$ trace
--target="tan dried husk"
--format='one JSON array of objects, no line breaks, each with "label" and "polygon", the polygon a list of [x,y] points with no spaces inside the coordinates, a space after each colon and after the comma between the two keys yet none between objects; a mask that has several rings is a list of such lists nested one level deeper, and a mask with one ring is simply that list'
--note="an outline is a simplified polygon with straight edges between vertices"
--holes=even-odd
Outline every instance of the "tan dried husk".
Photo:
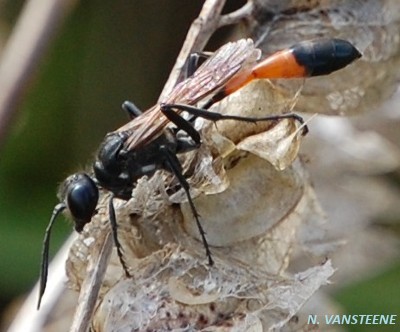
[{"label": "tan dried husk", "polygon": [[[300,330],[306,326],[302,312],[333,313],[338,310],[321,296],[300,309],[321,285],[326,284],[333,272],[330,262],[320,265],[321,257],[333,252],[343,243],[343,234],[358,247],[364,240],[375,249],[379,243],[379,255],[385,258],[392,257],[395,240],[385,235],[386,250],[373,234],[363,231],[366,220],[384,207],[373,204],[376,192],[383,193],[385,189],[380,183],[368,191],[369,178],[357,183],[355,174],[375,174],[395,169],[399,164],[397,148],[389,144],[379,135],[352,136],[355,127],[350,123],[351,130],[324,139],[330,125],[323,125],[310,148],[311,166],[317,170],[316,184],[319,191],[317,199],[301,163],[296,159],[301,138],[299,125],[292,120],[254,125],[228,121],[211,124],[200,119],[195,125],[201,131],[204,142],[200,150],[183,156],[182,160],[195,196],[195,204],[199,211],[217,265],[210,268],[207,264],[197,230],[183,192],[179,191],[169,198],[164,191],[164,183],[174,189],[174,178],[160,173],[152,178],[140,180],[132,200],[118,208],[119,233],[133,278],[126,280],[114,252],[110,269],[106,275],[93,325],[95,331],[170,330],[236,331]],[[234,114],[260,116],[290,111],[293,107],[312,112],[339,114],[361,113],[385,99],[391,92],[397,78],[398,42],[391,41],[392,31],[399,21],[393,13],[384,23],[383,16],[376,16],[377,25],[366,28],[365,16],[357,15],[340,27],[341,37],[353,42],[364,52],[365,60],[331,76],[311,79],[302,90],[302,96],[297,101],[296,94],[304,82],[300,79],[294,83],[274,85],[266,81],[254,83],[215,106],[212,110]],[[305,10],[287,27],[288,21],[276,20],[265,45],[285,46],[288,27],[293,30],[290,45],[296,37],[300,22],[307,23]],[[85,275],[85,267],[90,249],[78,243],[74,246],[69,262],[69,270],[77,289]],[[97,221],[89,226],[86,235],[95,239],[91,245],[96,245],[96,232],[104,232],[107,226],[107,212],[99,213],[104,225]],[[324,27],[327,36],[335,34],[335,16],[331,16],[332,24],[308,31],[308,36],[319,35]],[[357,270],[356,260],[366,261],[365,245],[356,258],[351,257],[347,272]],[[325,215],[319,204],[320,196],[334,221],[327,228]],[[339,6],[339,12],[351,12],[344,2],[330,2],[331,9]],[[384,206],[399,196],[388,189]],[[382,40],[387,47],[380,48],[375,45],[383,34],[389,37]],[[182,204],[182,211],[167,204],[169,200]],[[358,152],[353,160],[345,159],[349,151]],[[354,205],[361,192],[365,193],[361,205]],[[342,172],[339,164],[351,167]],[[298,323],[290,320],[295,315],[300,318]],[[318,120],[314,120],[312,127],[318,129]],[[328,164],[327,160],[337,160],[336,165]],[[82,250],[80,259],[72,258]],[[331,91],[331,95],[324,96],[324,91]],[[364,6],[374,6],[370,0]],[[360,193],[349,190],[358,188]],[[347,252],[341,257],[350,257]]]},{"label": "tan dried husk", "polygon": [[[298,242],[298,232],[304,222],[319,228],[326,218],[319,206],[302,165],[296,158],[303,128],[294,119],[256,125],[231,121],[212,123],[200,121],[196,125],[201,132],[204,142],[200,150],[182,156],[185,171],[194,174],[188,178],[196,197],[195,202],[216,263],[212,268],[207,265],[204,249],[200,241],[196,240],[199,236],[191,211],[184,202],[181,206],[182,212],[174,206],[168,205],[168,198],[163,188],[165,182],[173,188],[174,178],[161,172],[149,179],[141,179],[130,201],[117,207],[120,239],[133,278],[125,279],[115,252],[103,282],[99,304],[93,323],[95,331],[124,331],[154,329],[162,330],[181,329],[186,326],[209,331],[235,330],[239,331],[266,330],[281,327],[289,320],[320,286],[326,284],[333,271],[329,262],[322,265],[305,267],[292,274],[286,273],[293,251],[308,249],[312,252],[313,246]],[[262,116],[290,111],[295,101],[295,96],[289,99],[279,93],[279,89],[265,80],[251,84],[210,110],[247,116]],[[78,243],[73,247],[68,264],[68,270],[73,287],[78,289],[85,277],[86,258],[90,256],[90,248],[107,228],[107,210],[101,209],[96,219],[84,231],[85,245]],[[179,191],[170,198],[176,202],[186,201],[185,195]],[[245,140],[251,140],[250,149]]]}]

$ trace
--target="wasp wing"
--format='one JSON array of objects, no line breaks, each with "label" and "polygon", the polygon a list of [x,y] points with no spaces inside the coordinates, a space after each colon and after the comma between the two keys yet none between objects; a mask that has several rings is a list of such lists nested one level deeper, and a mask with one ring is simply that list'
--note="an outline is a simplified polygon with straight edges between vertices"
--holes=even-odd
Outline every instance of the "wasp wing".
[{"label": "wasp wing", "polygon": [[[242,69],[247,67],[258,59],[260,55],[260,51],[254,47],[252,39],[242,39],[238,41],[227,43],[219,49],[208,59],[200,66],[192,76],[181,82],[174,88],[170,95],[161,103],[170,104],[175,103],[193,105],[211,96],[224,86],[226,82]],[[161,134],[164,128],[168,125],[169,121],[162,113],[159,105],[156,105],[141,115],[117,130],[119,132],[124,131],[130,134],[125,146],[126,150],[131,150],[140,147],[153,140]]]}]

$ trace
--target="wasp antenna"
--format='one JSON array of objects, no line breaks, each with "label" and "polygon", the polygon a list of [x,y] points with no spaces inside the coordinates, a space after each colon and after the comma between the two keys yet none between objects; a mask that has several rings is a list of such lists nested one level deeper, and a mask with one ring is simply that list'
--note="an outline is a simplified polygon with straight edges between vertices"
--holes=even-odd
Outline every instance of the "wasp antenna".
[{"label": "wasp antenna", "polygon": [[61,212],[66,209],[66,204],[62,202],[62,203],[57,204],[54,208],[50,221],[46,229],[43,244],[41,260],[40,277],[40,285],[38,302],[37,306],[37,310],[39,310],[43,294],[44,294],[47,282],[48,271],[49,255],[49,247],[51,231],[53,225],[56,219]]}]

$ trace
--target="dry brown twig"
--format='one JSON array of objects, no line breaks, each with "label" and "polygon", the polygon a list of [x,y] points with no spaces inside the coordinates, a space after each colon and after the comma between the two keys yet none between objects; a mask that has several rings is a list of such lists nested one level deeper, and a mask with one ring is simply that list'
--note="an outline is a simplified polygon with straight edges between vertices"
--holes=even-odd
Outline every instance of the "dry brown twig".
[{"label": "dry brown twig", "polygon": [[93,252],[92,255],[97,259],[89,261],[91,262],[87,269],[88,273],[81,290],[78,301],[78,306],[76,310],[70,331],[86,331],[89,329],[92,317],[101,285],[101,281],[103,278],[106,271],[114,243],[110,231],[103,235],[105,235],[102,246],[96,248],[98,252]]},{"label": "dry brown twig", "polygon": [[187,36],[179,54],[175,64],[160,96],[159,100],[163,100],[169,94],[180,78],[186,61],[189,55],[194,52],[203,50],[207,42],[214,32],[220,27],[236,23],[247,15],[249,15],[253,7],[253,3],[250,1],[245,5],[236,11],[225,15],[220,15],[225,4],[226,0],[206,0],[198,17],[192,24],[188,32]]},{"label": "dry brown twig", "polygon": [[24,96],[27,91],[28,84],[32,79],[38,64],[45,53],[56,31],[63,24],[63,18],[67,16],[72,9],[76,1],[72,0],[30,0],[26,4],[19,18],[16,26],[3,51],[0,64],[0,147],[6,137],[13,119],[18,111],[18,107]]}]

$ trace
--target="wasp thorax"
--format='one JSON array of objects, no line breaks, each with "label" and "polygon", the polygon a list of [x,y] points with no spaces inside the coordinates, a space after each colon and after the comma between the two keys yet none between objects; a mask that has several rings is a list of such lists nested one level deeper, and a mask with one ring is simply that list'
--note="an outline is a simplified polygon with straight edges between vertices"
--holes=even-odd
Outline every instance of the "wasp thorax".
[{"label": "wasp thorax", "polygon": [[133,186],[129,168],[127,165],[128,161],[123,149],[123,145],[126,140],[126,136],[122,133],[113,133],[108,135],[107,135],[99,150],[96,161],[93,166],[96,179],[100,186],[112,192],[117,197],[124,199],[128,199],[130,198]]}]

